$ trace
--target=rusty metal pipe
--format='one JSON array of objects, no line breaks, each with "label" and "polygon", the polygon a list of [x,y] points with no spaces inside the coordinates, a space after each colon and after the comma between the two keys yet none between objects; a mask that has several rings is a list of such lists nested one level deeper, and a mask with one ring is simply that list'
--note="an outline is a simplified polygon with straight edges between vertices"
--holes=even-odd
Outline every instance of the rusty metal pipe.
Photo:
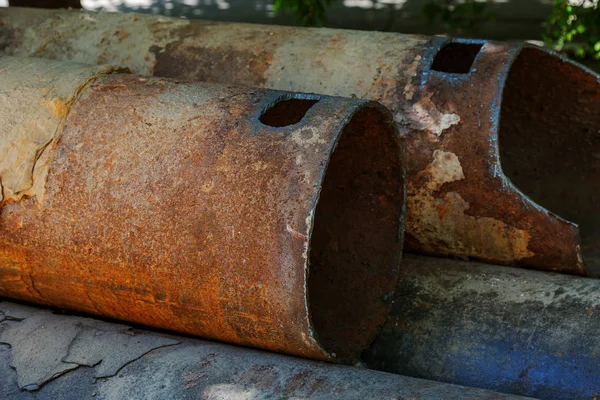
[{"label": "rusty metal pipe", "polygon": [[409,376],[471,386],[548,400],[567,400],[594,399],[600,395],[600,280],[446,259],[409,255],[405,255],[395,302],[389,318],[374,344],[362,356],[369,367]]},{"label": "rusty metal pipe", "polygon": [[516,400],[525,398],[465,387],[416,379],[359,368],[317,362],[227,345],[156,333],[88,318],[55,314],[48,310],[43,310],[3,301],[0,306],[0,397],[14,400],[95,398],[104,400],[113,399],[271,399],[275,398],[320,399],[362,399],[369,398],[406,400],[410,399],[431,400],[459,399],[464,400]]},{"label": "rusty metal pipe", "polygon": [[12,9],[0,11],[0,48],[9,54],[108,64],[127,68],[142,74],[373,99],[391,108],[405,141],[408,164],[407,250],[427,254],[477,259],[489,262],[572,273],[600,275],[600,260],[596,259],[599,181],[598,177],[600,145],[596,130],[600,122],[600,92],[597,75],[572,62],[531,45],[448,39],[388,33],[192,21],[146,15]]},{"label": "rusty metal pipe", "polygon": [[106,69],[56,61],[0,57],[0,155],[0,176],[4,197],[0,210],[0,296],[64,307],[229,342],[319,359],[349,360],[369,344],[388,314],[401,256],[404,181],[396,127],[389,112],[376,102],[205,84],[185,84],[158,78],[142,78],[128,74],[109,74]]}]

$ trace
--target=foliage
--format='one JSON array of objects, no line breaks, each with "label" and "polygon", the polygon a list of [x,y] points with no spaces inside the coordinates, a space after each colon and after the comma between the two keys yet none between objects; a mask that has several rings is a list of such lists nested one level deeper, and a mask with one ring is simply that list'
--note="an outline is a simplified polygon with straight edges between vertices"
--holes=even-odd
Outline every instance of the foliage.
[{"label": "foliage", "polygon": [[279,12],[280,10],[287,9],[291,10],[299,19],[301,24],[307,26],[318,26],[323,25],[326,21],[326,11],[328,6],[336,0],[274,0],[274,12]]},{"label": "foliage", "polygon": [[421,12],[423,17],[427,20],[430,25],[440,26],[440,22],[444,33],[457,36],[476,36],[482,24],[495,18],[494,14],[488,10],[488,3],[476,0],[432,0],[425,4]]},{"label": "foliage", "polygon": [[600,9],[598,0],[555,0],[552,12],[548,22],[544,39],[550,45],[559,51],[563,51],[580,59],[589,58],[596,60],[600,63]]}]

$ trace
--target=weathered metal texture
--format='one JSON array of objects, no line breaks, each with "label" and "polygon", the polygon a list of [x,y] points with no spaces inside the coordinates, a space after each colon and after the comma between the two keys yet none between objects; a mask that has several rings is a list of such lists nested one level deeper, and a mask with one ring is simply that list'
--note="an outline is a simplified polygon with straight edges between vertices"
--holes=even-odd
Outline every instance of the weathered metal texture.
[{"label": "weathered metal texture", "polygon": [[[36,116],[44,113],[49,104],[65,104],[63,96],[73,99],[60,115],[65,117],[64,129],[51,130],[44,143],[53,143],[38,150],[4,141],[12,130],[39,136],[26,119],[0,126],[0,149],[6,144],[19,154],[27,151],[48,164],[48,176],[34,174],[32,182],[40,182],[41,191],[0,203],[0,295],[63,307],[230,342],[319,359],[350,360],[369,344],[388,315],[402,251],[403,173],[398,134],[391,114],[377,102],[206,84],[184,84],[160,78],[142,78],[127,74],[109,74],[60,96],[49,98],[48,89],[38,90],[38,101],[18,102],[22,88],[50,87],[58,70],[63,81],[76,81],[71,64],[38,59],[21,60],[9,57],[1,59],[0,85],[8,99],[15,99],[13,112]],[[25,74],[20,69],[24,62],[36,65],[37,74]]]},{"label": "weathered metal texture", "polygon": [[111,72],[111,68],[70,63],[52,62],[44,63],[33,59],[0,58],[0,73],[2,77],[2,91],[0,95],[0,124],[1,128],[0,145],[0,205],[5,202],[17,201],[24,196],[43,198],[44,192],[43,183],[47,175],[50,161],[46,149],[55,147],[69,110],[81,89],[102,74]]},{"label": "weathered metal texture", "polygon": [[405,255],[397,297],[390,318],[374,343],[363,355],[363,359],[369,367],[405,375],[457,384],[468,384],[476,387],[550,400],[595,399],[600,396],[600,286],[599,280],[535,271],[529,271],[470,262]]},{"label": "weathered metal texture", "polygon": [[50,311],[5,302],[0,304],[0,397],[13,400],[77,399],[90,398],[106,400],[119,399],[257,399],[287,398],[306,399],[405,399],[436,400],[459,399],[463,400],[521,399],[525,398],[476,389],[406,377],[354,367],[341,366],[306,360],[227,345],[150,332],[88,318],[55,314]]},{"label": "weathered metal texture", "polygon": [[[598,203],[598,134],[600,107],[598,76],[551,53],[523,44],[502,44],[384,33],[194,21],[130,14],[101,14],[64,11],[56,12],[22,9],[0,10],[0,48],[9,54],[65,59],[125,67],[142,74],[374,99],[390,108],[406,141],[409,183],[406,250],[428,254],[477,259],[497,263],[586,275],[586,265],[600,275],[600,262],[593,254],[596,221],[600,218]],[[583,245],[580,240],[577,223],[582,225]]]},{"label": "weathered metal texture", "polygon": [[[585,273],[579,254],[579,236],[575,226],[551,214],[532,201],[515,187],[502,171],[499,154],[499,142],[500,104],[505,81],[513,61],[522,49],[516,46],[491,43],[452,43],[447,46],[459,46],[446,54],[441,50],[430,63],[439,70],[432,69],[423,75],[421,89],[422,99],[431,99],[445,110],[439,130],[409,136],[406,148],[411,169],[409,179],[406,235],[407,249],[426,254],[463,257],[505,264],[522,264],[533,267],[575,273]],[[460,73],[454,69],[457,60],[469,57],[469,50],[474,50],[473,63]]]}]

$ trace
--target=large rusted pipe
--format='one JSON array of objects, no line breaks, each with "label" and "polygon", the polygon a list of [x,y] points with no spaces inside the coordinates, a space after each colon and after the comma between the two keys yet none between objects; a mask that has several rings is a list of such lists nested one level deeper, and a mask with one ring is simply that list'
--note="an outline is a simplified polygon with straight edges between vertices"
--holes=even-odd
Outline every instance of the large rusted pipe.
[{"label": "large rusted pipe", "polygon": [[146,331],[93,319],[55,314],[48,310],[43,310],[3,301],[0,305],[0,398],[15,400],[46,399],[75,399],[92,398],[104,400],[131,399],[271,399],[275,398],[316,399],[339,399],[456,400],[516,400],[525,398],[465,387],[416,379],[359,368],[322,363],[237,347]]},{"label": "large rusted pipe", "polygon": [[406,255],[403,260],[399,286],[390,318],[376,340],[363,357],[369,367],[410,376],[477,387],[549,400],[569,400],[594,399],[600,396],[600,280],[536,271],[528,271],[478,263],[410,255]]},{"label": "large rusted pipe", "polygon": [[102,68],[47,60],[0,57],[0,175],[4,196],[0,211],[0,295],[79,310],[230,342],[319,359],[350,359],[369,344],[386,317],[395,285],[402,248],[403,174],[396,127],[389,112],[380,104],[367,101],[205,84],[182,84],[161,78],[141,78],[127,74],[108,74]]},{"label": "large rusted pipe", "polygon": [[406,141],[408,172],[407,250],[427,254],[472,258],[490,262],[580,274],[600,274],[597,227],[600,221],[599,136],[596,131],[600,123],[600,90],[598,76],[574,63],[542,49],[529,45],[460,40],[384,33],[192,21],[144,15],[13,9],[0,10],[0,47],[10,54],[112,64],[143,74],[364,98],[380,101],[391,109]]}]

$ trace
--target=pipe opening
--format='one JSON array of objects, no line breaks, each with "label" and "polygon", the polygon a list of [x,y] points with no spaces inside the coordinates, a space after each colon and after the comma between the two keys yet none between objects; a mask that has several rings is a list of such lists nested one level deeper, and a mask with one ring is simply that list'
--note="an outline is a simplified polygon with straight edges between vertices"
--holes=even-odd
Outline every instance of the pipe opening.
[{"label": "pipe opening", "polygon": [[308,298],[309,310],[316,337],[325,350],[341,359],[347,359],[366,347],[374,337],[385,320],[396,283],[402,248],[402,229],[404,204],[403,187],[403,175],[396,129],[390,116],[380,109],[368,106],[358,111],[344,128],[336,148],[329,160],[315,214],[310,246],[310,257],[308,283]]},{"label": "pipe opening", "polygon": [[265,110],[259,118],[260,122],[271,127],[282,127],[296,124],[302,120],[310,108],[311,108],[320,100],[314,99],[300,99],[292,98],[290,99],[282,99],[276,102]]},{"label": "pipe opening", "polygon": [[600,276],[600,87],[598,76],[541,49],[524,48],[511,67],[503,94],[499,132],[499,150],[504,173],[518,188],[535,202],[563,218],[579,225],[582,243],[581,249],[584,263],[592,276]]},{"label": "pipe opening", "polygon": [[480,51],[482,47],[482,44],[465,43],[450,43],[445,45],[439,50],[434,59],[431,66],[431,69],[436,71],[449,73],[468,74],[474,62],[477,55]]}]

